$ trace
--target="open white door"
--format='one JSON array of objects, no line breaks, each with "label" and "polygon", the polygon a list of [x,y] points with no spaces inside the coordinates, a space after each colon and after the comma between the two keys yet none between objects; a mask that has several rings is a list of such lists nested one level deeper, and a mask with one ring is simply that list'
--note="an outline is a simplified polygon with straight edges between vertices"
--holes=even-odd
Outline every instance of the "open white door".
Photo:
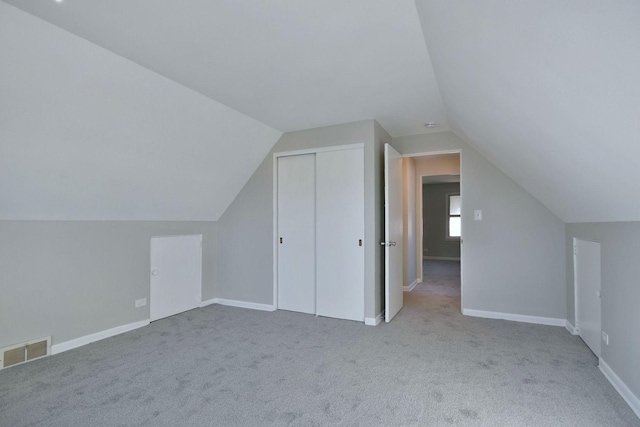
[{"label": "open white door", "polygon": [[201,300],[202,243],[202,235],[155,237],[151,238],[151,267],[150,300],[150,320],[153,321],[199,307]]},{"label": "open white door", "polygon": [[385,181],[385,241],[381,243],[385,248],[385,321],[389,322],[403,307],[403,226],[402,199],[402,156],[392,147],[387,143],[385,147],[384,171]]},{"label": "open white door", "polygon": [[600,358],[601,344],[601,303],[600,299],[601,289],[601,262],[600,243],[578,239],[574,239],[575,308],[576,320],[575,326],[579,335],[596,356]]}]

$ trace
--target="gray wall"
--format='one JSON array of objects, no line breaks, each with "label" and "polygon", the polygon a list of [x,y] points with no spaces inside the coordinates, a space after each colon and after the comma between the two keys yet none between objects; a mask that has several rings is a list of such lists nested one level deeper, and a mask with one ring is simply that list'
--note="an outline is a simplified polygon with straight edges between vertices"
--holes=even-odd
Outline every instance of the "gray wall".
[{"label": "gray wall", "polygon": [[403,282],[404,286],[409,286],[417,279],[416,234],[416,173],[415,162],[413,158],[408,157],[403,159]]},{"label": "gray wall", "polygon": [[446,184],[423,184],[423,253],[424,256],[442,257],[449,257],[460,258],[460,239],[451,240],[446,238],[448,217],[447,204],[447,194],[460,194],[460,183],[450,183]]},{"label": "gray wall", "polygon": [[[398,138],[394,138],[392,144],[403,154],[423,153],[460,149],[461,153],[461,178],[463,242],[462,246],[463,308],[508,313],[564,319],[566,315],[565,256],[564,223],[533,197],[452,132],[442,132]],[[474,209],[482,209],[484,221],[473,221]]]},{"label": "gray wall", "polygon": [[566,279],[567,319],[575,325],[573,262],[573,237],[600,242],[601,246],[601,257],[602,293],[601,300],[602,328],[609,336],[609,345],[602,344],[601,357],[626,384],[635,395],[640,398],[640,371],[638,363],[640,359],[640,340],[638,336],[638,325],[640,325],[640,311],[637,306],[640,299],[640,222],[618,222],[614,223],[583,223],[566,225]]},{"label": "gray wall", "polygon": [[52,334],[52,345],[149,318],[149,305],[136,309],[133,304],[136,299],[149,298],[150,240],[151,236],[197,234],[203,234],[203,301],[215,297],[216,222],[81,221],[0,221],[0,347]]},{"label": "gray wall", "polygon": [[381,212],[382,185],[381,180],[381,141],[388,137],[373,120],[287,133],[283,135],[218,222],[220,249],[218,256],[218,292],[217,297],[221,298],[267,304],[273,304],[273,153],[296,150],[361,143],[365,145],[365,317],[372,317],[379,313],[381,305],[380,293],[381,274],[379,266],[381,251],[376,243],[380,240],[382,227]]}]

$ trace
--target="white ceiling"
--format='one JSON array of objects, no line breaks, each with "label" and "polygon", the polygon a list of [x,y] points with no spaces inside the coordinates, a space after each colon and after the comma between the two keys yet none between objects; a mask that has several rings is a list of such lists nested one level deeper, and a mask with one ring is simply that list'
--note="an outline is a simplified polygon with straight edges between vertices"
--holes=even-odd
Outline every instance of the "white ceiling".
[{"label": "white ceiling", "polygon": [[436,130],[448,130],[448,123],[423,37],[414,2],[410,0],[379,1],[349,0],[302,1],[298,0],[226,1],[192,0],[186,2],[171,0],[65,0],[60,3],[50,0],[4,0],[22,9],[281,131],[291,131],[374,118],[393,136],[426,133],[425,121],[439,122]]},{"label": "white ceiling", "polygon": [[241,189],[281,135],[278,131],[114,54],[4,3],[0,3],[0,196],[0,219],[54,220],[217,220]]},{"label": "white ceiling", "polygon": [[498,0],[468,1],[417,0],[416,4],[435,71],[453,130],[465,139],[566,222],[640,220],[640,77],[640,2],[635,0],[527,1]]},{"label": "white ceiling", "polygon": [[[117,83],[124,104],[129,90],[148,100],[154,111],[141,107],[132,114],[162,117],[172,131],[158,133],[159,151],[167,153],[148,177],[141,178],[131,169],[119,185],[121,157],[112,153],[115,170],[93,169],[107,194],[125,191],[110,201],[131,213],[107,212],[107,217],[216,218],[232,199],[281,132],[374,118],[393,136],[424,133],[426,120],[440,123],[433,131],[452,129],[566,222],[640,220],[640,167],[640,24],[640,2],[633,0],[600,0],[515,2],[511,0],[319,1],[273,0],[269,1],[69,0],[3,0],[143,67],[129,64],[108,81],[109,68],[97,77],[104,85]],[[54,97],[59,81],[46,82],[51,66],[33,71],[35,52],[17,62],[3,54],[1,95],[0,144],[23,135],[11,126],[17,124],[44,133],[43,126],[68,118],[65,108],[48,119],[46,110],[35,116],[17,110],[25,94],[36,99],[42,92]],[[42,191],[41,205],[60,203],[66,181],[75,183],[79,194],[67,196],[69,204],[82,203],[95,188],[85,188],[84,174],[73,175],[80,167],[61,154],[58,167],[70,172],[47,175],[7,175],[0,187],[16,189],[10,202],[20,201],[20,191]],[[71,78],[83,79],[82,63],[88,67],[121,67],[81,39],[55,34],[55,45],[72,77],[60,79],[72,90]],[[101,138],[108,143],[118,140],[133,153],[152,152],[158,143],[137,140],[152,133],[123,136],[124,130],[112,127],[113,138]],[[48,33],[31,22],[16,38],[0,27],[4,47],[20,57],[20,49],[31,49],[30,31]],[[51,141],[66,151],[97,155],[67,134],[84,130],[71,127]],[[38,162],[35,150],[23,165],[0,157],[1,169],[19,172],[35,167],[50,168],[51,162]],[[190,106],[177,111],[167,104],[163,92],[174,93]],[[88,198],[83,213],[102,212],[99,198]],[[185,155],[177,140],[199,155],[204,148],[208,163]],[[154,176],[166,180],[167,191],[152,188]],[[4,76],[26,70],[19,86]],[[164,200],[153,217],[140,205],[155,207],[156,200]],[[184,212],[175,212],[175,197],[185,202]],[[186,125],[190,133],[184,142],[177,135]],[[231,183],[225,182],[229,165],[234,166]],[[162,169],[172,169],[172,179],[162,178]],[[184,172],[181,176],[170,160],[175,159]],[[205,205],[202,197],[221,201]],[[224,163],[220,153],[231,157]]]}]

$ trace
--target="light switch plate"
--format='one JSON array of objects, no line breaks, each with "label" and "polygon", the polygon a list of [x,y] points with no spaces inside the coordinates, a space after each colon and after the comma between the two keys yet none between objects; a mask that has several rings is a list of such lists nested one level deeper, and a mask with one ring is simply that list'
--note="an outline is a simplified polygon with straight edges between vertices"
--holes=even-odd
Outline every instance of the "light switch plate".
[{"label": "light switch plate", "polygon": [[135,300],[135,308],[137,308],[141,307],[146,306],[147,302],[147,299],[145,298],[141,299],[139,299]]},{"label": "light switch plate", "polygon": [[474,210],[474,220],[479,221],[477,220],[482,220],[482,210]]}]

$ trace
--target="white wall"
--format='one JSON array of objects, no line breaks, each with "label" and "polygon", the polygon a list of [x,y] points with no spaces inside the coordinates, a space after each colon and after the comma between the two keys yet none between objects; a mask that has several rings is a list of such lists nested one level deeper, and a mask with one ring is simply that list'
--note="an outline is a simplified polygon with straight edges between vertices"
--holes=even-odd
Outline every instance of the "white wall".
[{"label": "white wall", "polygon": [[273,153],[296,150],[360,143],[365,143],[365,317],[375,317],[381,310],[381,278],[379,240],[381,236],[381,142],[387,136],[376,133],[373,120],[287,133],[283,135],[218,222],[220,245],[218,264],[218,298],[269,304],[273,304]]},{"label": "white wall", "polygon": [[0,219],[85,220],[217,220],[243,186],[282,133],[18,9],[0,1],[0,197]]},{"label": "white wall", "polygon": [[134,300],[144,298],[149,302],[150,280],[150,240],[151,236],[203,234],[202,299],[207,300],[215,296],[217,233],[215,222],[95,221],[0,221],[0,339],[0,347],[52,334],[53,345],[112,328],[149,319],[149,305],[134,309]]},{"label": "white wall", "polygon": [[601,318],[602,330],[609,335],[609,345],[602,344],[601,357],[622,380],[635,396],[636,401],[635,410],[640,415],[640,376],[639,364],[640,358],[640,340],[638,336],[638,325],[640,325],[640,311],[637,306],[640,299],[640,261],[640,222],[618,222],[614,223],[583,223],[566,225],[566,279],[567,319],[575,326],[574,290],[573,237],[600,242],[601,246],[601,284],[602,288],[601,299]]},{"label": "white wall", "polygon": [[[564,223],[533,197],[452,132],[429,134],[395,138],[392,143],[401,154],[409,154],[461,149],[462,238],[463,309],[468,309],[562,319],[566,317]],[[483,211],[483,221],[473,221],[473,212],[476,208]]]}]

